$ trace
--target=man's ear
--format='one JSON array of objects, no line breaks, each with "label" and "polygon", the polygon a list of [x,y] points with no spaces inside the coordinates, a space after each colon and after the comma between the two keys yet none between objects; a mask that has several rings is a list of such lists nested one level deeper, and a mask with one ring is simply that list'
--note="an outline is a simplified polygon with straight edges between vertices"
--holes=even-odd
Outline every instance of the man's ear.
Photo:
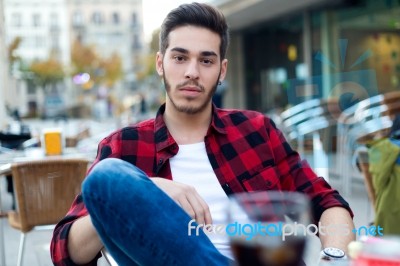
[{"label": "man's ear", "polygon": [[223,81],[225,78],[227,71],[228,63],[228,59],[223,59],[221,63],[221,70],[220,77],[220,81]]},{"label": "man's ear", "polygon": [[159,75],[159,76],[163,76],[164,72],[163,74],[163,54],[160,53],[162,52],[157,52],[156,57],[156,70]]}]

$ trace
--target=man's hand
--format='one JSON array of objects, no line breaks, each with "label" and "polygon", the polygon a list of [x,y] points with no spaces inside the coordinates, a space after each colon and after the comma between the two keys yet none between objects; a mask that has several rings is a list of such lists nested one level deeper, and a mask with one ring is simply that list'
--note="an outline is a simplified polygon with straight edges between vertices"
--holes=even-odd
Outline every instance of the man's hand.
[{"label": "man's hand", "polygon": [[210,211],[207,203],[203,200],[194,187],[162,178],[158,178],[150,178],[156,185],[170,197],[188,213],[199,224],[212,224],[212,220]]}]

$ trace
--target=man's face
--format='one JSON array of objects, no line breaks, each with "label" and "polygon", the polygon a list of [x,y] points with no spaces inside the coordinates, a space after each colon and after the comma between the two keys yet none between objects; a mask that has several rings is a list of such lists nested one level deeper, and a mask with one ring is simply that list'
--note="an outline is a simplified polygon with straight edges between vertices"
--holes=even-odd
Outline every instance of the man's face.
[{"label": "man's face", "polygon": [[169,33],[169,44],[164,55],[157,53],[157,72],[163,77],[167,94],[167,108],[171,107],[180,112],[191,114],[195,114],[201,112],[211,105],[211,99],[216,89],[217,83],[225,78],[227,63],[226,58],[221,62],[219,49],[221,40],[218,34],[204,28],[193,26],[183,26],[175,29]]}]

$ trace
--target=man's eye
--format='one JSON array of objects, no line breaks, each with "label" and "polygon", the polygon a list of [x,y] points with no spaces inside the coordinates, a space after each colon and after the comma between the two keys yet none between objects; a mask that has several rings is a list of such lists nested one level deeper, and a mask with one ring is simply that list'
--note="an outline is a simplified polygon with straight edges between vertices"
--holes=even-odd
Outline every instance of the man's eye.
[{"label": "man's eye", "polygon": [[182,56],[174,56],[174,60],[178,62],[181,62],[185,60],[186,59]]},{"label": "man's eye", "polygon": [[202,63],[209,65],[213,63],[213,60],[209,59],[204,59],[203,58]]}]

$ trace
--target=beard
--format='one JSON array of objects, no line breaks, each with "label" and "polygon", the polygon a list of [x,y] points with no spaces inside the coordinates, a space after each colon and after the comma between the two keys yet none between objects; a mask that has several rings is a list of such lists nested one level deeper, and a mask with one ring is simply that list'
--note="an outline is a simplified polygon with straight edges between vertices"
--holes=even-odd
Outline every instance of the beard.
[{"label": "beard", "polygon": [[[200,105],[192,105],[189,103],[192,101],[189,97],[185,99],[190,102],[185,104],[178,105],[180,104],[176,103],[171,94],[171,86],[165,74],[165,69],[163,77],[165,89],[169,99],[174,109],[180,112],[192,115],[195,114],[199,113],[205,110],[210,102],[212,101],[212,98],[217,88],[220,76],[220,72],[217,79],[215,83],[209,93],[207,93],[206,98]],[[195,80],[189,80],[184,82],[177,85],[176,85],[175,89],[177,90],[182,87],[189,85],[191,85],[195,86],[199,88],[203,91],[206,91],[203,85],[202,85]]]}]

